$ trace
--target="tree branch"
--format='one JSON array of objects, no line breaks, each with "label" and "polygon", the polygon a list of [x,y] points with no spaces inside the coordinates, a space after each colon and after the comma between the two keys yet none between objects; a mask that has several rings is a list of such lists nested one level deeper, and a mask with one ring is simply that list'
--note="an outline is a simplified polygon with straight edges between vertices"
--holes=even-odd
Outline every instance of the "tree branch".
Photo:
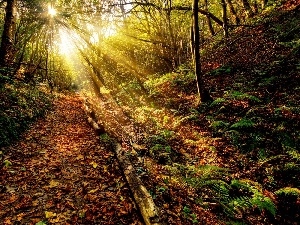
[{"label": "tree branch", "polygon": [[[112,7],[117,6],[132,5],[147,6],[156,8],[158,10],[163,10],[168,11],[166,10],[183,11],[192,11],[192,7],[186,6],[174,6],[167,8],[162,7],[157,5],[153,3],[147,2],[131,2],[127,3],[124,3],[108,5]],[[208,11],[204,10],[199,8],[198,11],[200,14],[208,16],[219,25],[222,26],[223,26],[223,21]]]}]

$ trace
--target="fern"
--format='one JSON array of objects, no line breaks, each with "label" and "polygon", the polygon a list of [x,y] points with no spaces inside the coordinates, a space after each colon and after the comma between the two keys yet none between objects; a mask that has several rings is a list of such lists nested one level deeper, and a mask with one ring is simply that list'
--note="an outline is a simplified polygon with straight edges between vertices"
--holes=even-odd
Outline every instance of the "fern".
[{"label": "fern", "polygon": [[[209,165],[196,167],[194,166],[185,166],[181,164],[172,164],[176,166],[168,167],[168,169],[177,175],[181,175],[182,179],[184,183],[196,189],[199,194],[201,199],[205,198],[213,202],[217,203],[222,207],[225,214],[230,217],[234,217],[238,214],[245,213],[248,209],[257,208],[261,211],[265,210],[269,212],[275,217],[276,209],[275,205],[269,197],[264,196],[262,187],[259,183],[249,180],[232,180],[230,184],[224,180],[230,175],[228,169],[218,167]],[[199,204],[203,204],[201,201]],[[176,168],[175,170],[171,168]]]},{"label": "fern", "polygon": [[210,127],[216,132],[220,131],[220,132],[224,130],[226,130],[226,129],[229,125],[230,124],[223,121],[215,121],[211,123]]},{"label": "fern", "polygon": [[284,146],[285,147],[284,149],[286,150],[287,154],[291,156],[291,157],[297,161],[300,161],[300,154],[297,150],[290,147]]},{"label": "fern", "polygon": [[222,98],[218,98],[214,100],[210,105],[212,107],[219,105],[221,105],[221,104],[226,102],[226,99]]},{"label": "fern", "polygon": [[254,122],[248,119],[242,118],[242,119],[232,125],[230,128],[235,130],[239,130],[253,128],[255,124]]},{"label": "fern", "polygon": [[255,96],[244,93],[238,91],[234,91],[230,93],[229,92],[229,97],[234,98],[232,99],[242,100],[246,100],[250,101],[254,103],[259,103],[262,101],[256,97]]},{"label": "fern", "polygon": [[252,205],[248,205],[252,207],[258,207],[259,211],[265,210],[269,211],[274,217],[276,213],[276,207],[275,205],[270,198],[263,195],[261,185],[256,182],[254,182],[250,180],[234,180],[231,182],[231,186],[234,187],[238,188],[242,190],[248,191],[252,193],[252,197],[247,200]]},{"label": "fern", "polygon": [[257,192],[255,193],[254,194],[252,200],[251,198],[251,203],[253,206],[257,206],[260,211],[265,210],[269,211],[274,217],[276,213],[276,207],[272,200],[268,197],[264,196],[262,193],[258,192]]},{"label": "fern", "polygon": [[276,191],[275,194],[279,196],[279,195],[292,196],[297,196],[295,197],[300,198],[300,189],[296,188],[287,187],[283,188],[282,188]]}]

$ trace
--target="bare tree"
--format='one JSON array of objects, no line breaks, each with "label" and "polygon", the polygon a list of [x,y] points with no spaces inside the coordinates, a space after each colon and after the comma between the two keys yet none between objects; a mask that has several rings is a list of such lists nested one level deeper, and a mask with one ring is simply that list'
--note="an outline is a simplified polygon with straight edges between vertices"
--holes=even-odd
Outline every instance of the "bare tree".
[{"label": "bare tree", "polygon": [[195,66],[195,73],[197,84],[198,91],[201,103],[202,102],[207,102],[212,100],[212,99],[208,92],[205,88],[203,80],[203,75],[201,70],[200,51],[200,38],[199,19],[198,13],[199,9],[198,0],[194,0],[193,3],[193,40],[192,38],[194,54]]},{"label": "bare tree", "polygon": [[227,6],[225,0],[221,0],[222,10],[223,25],[224,35],[225,38],[228,38],[228,27],[227,12]]},{"label": "bare tree", "polygon": [[0,66],[4,66],[10,63],[11,63],[13,56],[13,50],[14,36],[16,24],[16,0],[6,0],[7,4],[5,10],[5,18],[4,27],[2,35],[0,50],[1,54],[0,55]]},{"label": "bare tree", "polygon": [[[208,28],[212,36],[216,35],[215,34],[215,32],[212,24],[211,17],[208,15],[206,15],[206,17]],[[204,0],[204,7],[205,11],[208,11],[208,0]]]},{"label": "bare tree", "polygon": [[226,0],[228,6],[231,14],[234,20],[234,22],[236,25],[240,24],[240,18],[239,18],[235,9],[233,5],[231,0]]}]

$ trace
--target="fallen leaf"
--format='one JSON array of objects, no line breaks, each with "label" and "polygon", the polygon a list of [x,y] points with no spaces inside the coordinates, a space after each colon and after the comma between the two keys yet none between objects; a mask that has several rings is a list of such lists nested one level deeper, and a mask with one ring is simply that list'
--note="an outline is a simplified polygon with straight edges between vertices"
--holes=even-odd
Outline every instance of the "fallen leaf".
[{"label": "fallen leaf", "polygon": [[57,214],[49,211],[45,211],[45,216],[47,219],[50,218],[57,216],[55,215]]},{"label": "fallen leaf", "polygon": [[5,167],[9,167],[13,165],[12,164],[9,160],[4,160],[3,162]]},{"label": "fallen leaf", "polygon": [[78,155],[76,159],[79,160],[83,160],[84,158],[84,156],[82,155]]},{"label": "fallen leaf", "polygon": [[92,193],[91,194],[96,192],[100,189],[97,188],[95,189],[93,189],[88,192],[88,193]]},{"label": "fallen leaf", "polygon": [[109,171],[107,169],[108,167],[104,165],[103,168],[105,173],[106,172]]},{"label": "fallen leaf", "polygon": [[21,213],[17,215],[17,221],[21,221],[25,215],[24,213]]},{"label": "fallen leaf", "polygon": [[97,168],[98,164],[96,162],[91,162],[90,164],[94,167],[92,168]]},{"label": "fallen leaf", "polygon": [[34,225],[46,225],[46,223],[42,221],[39,221],[39,222]]},{"label": "fallen leaf", "polygon": [[59,184],[59,182],[52,180],[51,179],[49,186],[49,188],[57,187]]},{"label": "fallen leaf", "polygon": [[12,223],[10,219],[8,218],[7,217],[4,221],[4,224],[7,225],[11,225]]}]

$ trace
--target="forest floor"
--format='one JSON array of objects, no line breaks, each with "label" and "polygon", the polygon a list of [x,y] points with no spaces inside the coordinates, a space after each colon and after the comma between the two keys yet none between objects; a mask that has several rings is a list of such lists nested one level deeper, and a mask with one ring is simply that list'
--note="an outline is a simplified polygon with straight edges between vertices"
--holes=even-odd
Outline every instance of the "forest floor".
[{"label": "forest floor", "polygon": [[143,224],[140,214],[137,210],[129,189],[123,177],[116,159],[105,143],[105,141],[101,141],[87,122],[86,116],[82,108],[82,99],[76,94],[65,96],[61,95],[55,99],[52,111],[32,125],[30,129],[22,135],[18,142],[4,149],[5,157],[3,167],[0,171],[1,184],[0,189],[0,218],[1,224],[100,224]]}]

